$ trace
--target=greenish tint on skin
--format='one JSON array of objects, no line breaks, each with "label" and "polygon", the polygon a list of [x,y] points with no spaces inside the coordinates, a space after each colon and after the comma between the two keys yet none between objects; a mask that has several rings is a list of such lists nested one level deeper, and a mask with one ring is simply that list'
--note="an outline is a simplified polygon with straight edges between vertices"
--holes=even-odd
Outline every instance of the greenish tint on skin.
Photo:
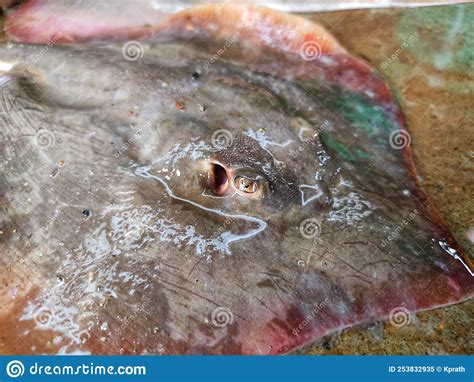
[{"label": "greenish tint on skin", "polygon": [[[340,115],[354,126],[375,139],[381,131],[389,132],[398,129],[398,125],[393,121],[387,118],[383,113],[380,106],[372,104],[365,97],[361,96],[349,95],[343,92],[334,96],[333,98],[319,99],[321,103],[335,113]],[[337,141],[334,137],[327,134],[323,134],[323,141],[340,156],[345,159],[353,162],[359,159],[370,159],[370,155],[365,151],[358,149],[353,151],[344,145]],[[386,139],[378,143],[385,144]]]},{"label": "greenish tint on skin", "polygon": [[358,158],[363,159],[370,159],[371,157],[365,152],[359,149],[356,149],[355,152]]},{"label": "greenish tint on skin", "polygon": [[355,159],[355,158],[347,148],[336,140],[334,138],[332,135],[323,133],[322,136],[323,142],[332,149],[341,157],[346,160],[353,161],[354,163]]},{"label": "greenish tint on skin", "polygon": [[371,104],[366,97],[352,94],[341,93],[331,99],[319,100],[322,104],[340,115],[365,132],[372,136],[378,134],[378,127],[380,127],[387,131],[398,128],[396,124],[386,118],[383,114],[380,105]]},{"label": "greenish tint on skin", "polygon": [[389,132],[394,127],[392,123],[384,117],[380,110],[380,106],[371,105],[368,102],[361,99],[355,99],[347,102],[341,111],[341,115],[350,120],[358,127],[362,129],[371,136],[377,134],[377,129],[380,127]]}]

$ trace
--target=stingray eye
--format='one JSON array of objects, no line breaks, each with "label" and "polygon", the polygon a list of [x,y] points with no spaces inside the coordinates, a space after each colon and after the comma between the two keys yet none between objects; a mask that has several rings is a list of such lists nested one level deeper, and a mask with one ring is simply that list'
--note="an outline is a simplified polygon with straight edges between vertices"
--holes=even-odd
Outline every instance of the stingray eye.
[{"label": "stingray eye", "polygon": [[241,176],[235,176],[233,180],[234,181],[234,185],[236,189],[244,193],[248,193],[251,194],[255,193],[258,189],[259,185],[258,181],[255,180],[247,177]]},{"label": "stingray eye", "polygon": [[[263,180],[261,176],[253,173],[250,169],[244,169],[242,168],[234,169],[229,166],[216,161],[211,161],[210,165],[210,170],[207,185],[214,195],[222,197],[231,196],[237,193],[242,196],[256,198],[262,194],[264,186]],[[242,170],[246,172],[246,175],[242,174]]]}]

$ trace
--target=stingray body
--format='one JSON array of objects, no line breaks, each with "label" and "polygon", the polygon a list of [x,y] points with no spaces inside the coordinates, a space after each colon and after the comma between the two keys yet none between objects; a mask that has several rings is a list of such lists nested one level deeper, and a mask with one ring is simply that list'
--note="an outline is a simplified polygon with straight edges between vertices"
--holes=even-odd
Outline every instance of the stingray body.
[{"label": "stingray body", "polygon": [[42,2],[32,2],[9,14],[6,28],[14,39],[40,45],[3,44],[0,48],[1,60],[9,66],[1,77],[0,260],[1,267],[0,320],[1,350],[8,353],[179,354],[282,354],[349,326],[451,304],[473,296],[472,265],[433,210],[417,182],[409,150],[409,138],[400,109],[387,84],[369,66],[348,54],[324,29],[300,18],[252,6],[203,6],[155,20],[153,26],[134,18],[134,25],[104,24],[80,14],[81,24],[64,21]]}]

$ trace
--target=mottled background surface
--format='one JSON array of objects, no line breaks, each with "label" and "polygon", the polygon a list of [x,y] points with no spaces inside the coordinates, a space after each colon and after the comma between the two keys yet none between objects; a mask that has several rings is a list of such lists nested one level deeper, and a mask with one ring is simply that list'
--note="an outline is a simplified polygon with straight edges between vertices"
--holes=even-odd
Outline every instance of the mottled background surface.
[{"label": "mottled background surface", "polygon": [[[408,9],[356,10],[303,15],[326,26],[349,51],[364,58],[390,82],[398,95],[408,120],[408,128],[411,135],[415,161],[422,182],[429,196],[447,224],[469,254],[473,257],[474,245],[467,235],[474,230],[474,4]],[[329,338],[325,338],[304,351],[308,354],[417,354],[474,353],[474,301],[470,301],[453,306],[421,313],[413,317],[408,326],[394,327],[387,323],[378,323],[362,328],[352,328]]]}]

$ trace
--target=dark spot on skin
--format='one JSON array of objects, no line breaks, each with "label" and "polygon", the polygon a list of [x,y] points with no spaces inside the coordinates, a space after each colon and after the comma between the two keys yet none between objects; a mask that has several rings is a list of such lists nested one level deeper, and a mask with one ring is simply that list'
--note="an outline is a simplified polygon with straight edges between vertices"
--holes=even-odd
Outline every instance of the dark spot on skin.
[{"label": "dark spot on skin", "polygon": [[53,169],[51,173],[51,177],[54,178],[59,174],[60,169],[57,167]]},{"label": "dark spot on skin", "polygon": [[195,80],[199,79],[200,76],[198,72],[194,72],[192,75],[192,79]]},{"label": "dark spot on skin", "polygon": [[261,287],[275,289],[275,285],[272,281],[271,279],[264,279],[266,280],[260,281],[257,284],[258,287]]},{"label": "dark spot on skin", "polygon": [[84,209],[82,212],[83,216],[86,218],[90,217],[91,213],[91,211],[87,209]]}]

